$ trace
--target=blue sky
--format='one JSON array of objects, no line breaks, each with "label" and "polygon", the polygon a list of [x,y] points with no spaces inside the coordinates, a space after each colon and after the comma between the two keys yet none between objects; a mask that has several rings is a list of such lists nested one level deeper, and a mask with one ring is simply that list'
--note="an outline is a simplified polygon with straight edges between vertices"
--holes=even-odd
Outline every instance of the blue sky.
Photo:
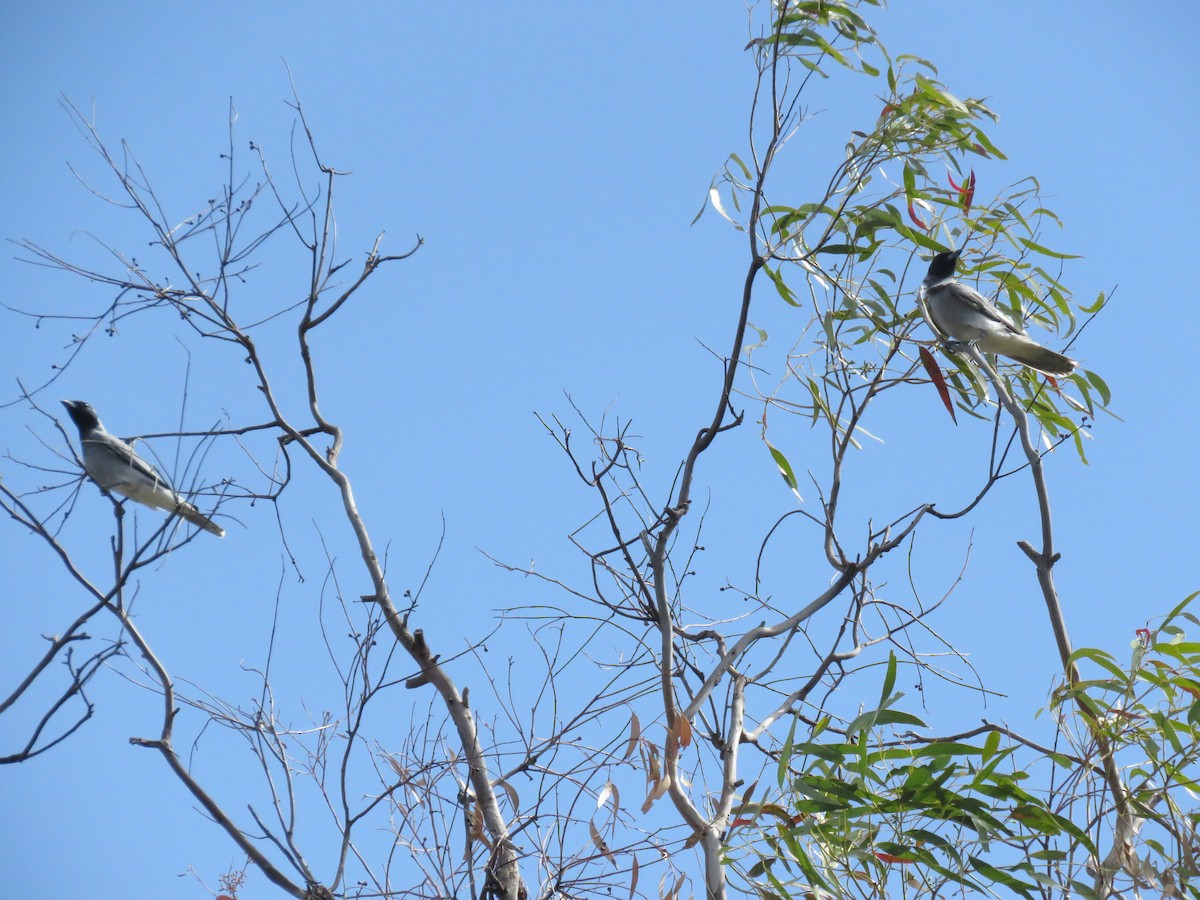
[{"label": "blue sky", "polygon": [[[447,519],[447,542],[419,622],[435,644],[458,649],[493,626],[493,609],[564,598],[497,572],[479,552],[575,577],[584,571],[564,538],[594,507],[531,413],[570,415],[565,390],[586,413],[633,419],[650,485],[662,489],[710,406],[718,369],[705,347],[726,348],[746,264],[743,239],[714,214],[689,225],[727,153],[743,151],[753,75],[742,4],[516,4],[493,16],[458,4],[294,4],[115,3],[9,5],[1,15],[4,235],[96,259],[88,233],[147,256],[146,236],[82,189],[67,164],[89,178],[100,171],[59,103],[60,94],[89,109],[106,139],[127,141],[171,210],[184,218],[221,182],[230,97],[237,112],[237,147],[261,143],[276,172],[285,171],[292,116],[286,60],[326,161],[354,174],[340,185],[339,247],[357,261],[382,229],[390,252],[407,249],[418,232],[427,245],[386,274],[320,341],[330,371],[324,401],[352,434],[345,460],[374,531],[393,559],[394,587],[416,587]],[[1200,269],[1189,222],[1199,194],[1190,152],[1200,141],[1194,114],[1199,14],[1191,3],[1153,4],[1144,15],[1081,3],[897,3],[876,22],[888,48],[932,59],[956,94],[986,97],[1002,119],[989,133],[1010,158],[996,179],[1036,175],[1065,226],[1054,245],[1081,255],[1064,273],[1080,300],[1116,288],[1113,304],[1081,335],[1072,352],[1109,381],[1120,420],[1100,419],[1085,467],[1067,452],[1054,456],[1049,471],[1062,561],[1056,571],[1075,640],[1123,655],[1135,628],[1200,586],[1195,563],[1197,399],[1187,382],[1200,318],[1194,288]],[[15,831],[0,847],[0,892],[7,896],[204,897],[188,866],[210,880],[239,857],[150,754],[126,741],[153,728],[153,697],[113,677],[97,689],[98,715],[74,740],[30,764],[0,770],[0,794]],[[210,677],[235,698],[255,693],[238,666],[260,660],[278,585],[300,641],[322,576],[315,559],[299,585],[282,561],[269,512],[242,509],[223,543],[201,538],[147,578],[138,620],[159,639],[181,677]],[[974,542],[969,572],[939,627],[971,656],[988,686],[1010,696],[983,711],[965,700],[961,717],[1026,715],[1043,704],[1057,660],[1027,563],[1014,543],[1035,533],[1028,485],[1013,481],[968,533],[944,534],[955,571],[968,539]],[[192,350],[190,422],[202,426],[240,403],[238,372],[194,340],[134,325],[88,349],[44,399],[87,398],[118,434],[171,430]],[[746,582],[763,509],[787,509],[788,500],[750,426],[720,442],[701,472],[715,508],[746,527],[722,531],[709,578]],[[41,546],[9,524],[3,537],[9,622],[0,641],[7,685],[80,603]],[[17,378],[37,384],[62,357],[65,331],[0,312],[0,402],[14,398]],[[932,402],[928,419],[888,438],[897,480],[914,454],[947,468],[987,447],[968,421],[952,430]],[[100,288],[16,260],[4,253],[1,301],[23,309],[58,308]],[[88,486],[71,521],[83,561],[102,567],[110,514]],[[53,437],[45,422],[19,403],[0,409],[5,450],[26,460],[41,452],[26,430]],[[281,252],[247,286],[270,309],[299,296]],[[816,107],[873,103],[866,82],[844,77],[823,88]],[[754,318],[787,329],[773,292],[761,289]],[[820,167],[833,160],[799,139],[789,152]],[[224,761],[204,754],[206,735],[195,758],[211,777]],[[315,504],[332,502],[318,484],[297,486]]]}]

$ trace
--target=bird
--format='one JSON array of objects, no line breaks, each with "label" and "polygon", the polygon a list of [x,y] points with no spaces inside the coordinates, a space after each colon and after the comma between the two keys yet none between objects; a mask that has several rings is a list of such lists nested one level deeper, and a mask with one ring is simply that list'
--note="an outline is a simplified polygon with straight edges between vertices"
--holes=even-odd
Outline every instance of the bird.
[{"label": "bird", "polygon": [[178,494],[153,466],[138,456],[130,445],[106,431],[93,407],[84,401],[62,401],[73,423],[78,427],[84,467],[88,475],[104,491],[112,491],[150,508],[166,510],[219,537],[224,537],[225,531]]},{"label": "bird", "polygon": [[1021,327],[989,300],[972,288],[957,281],[954,276],[961,250],[939,252],[933,257],[922,285],[926,304],[934,324],[943,333],[956,341],[975,344],[982,351],[1003,356],[1048,375],[1063,376],[1071,374],[1078,365],[1077,361],[1044,347],[1026,335]]}]

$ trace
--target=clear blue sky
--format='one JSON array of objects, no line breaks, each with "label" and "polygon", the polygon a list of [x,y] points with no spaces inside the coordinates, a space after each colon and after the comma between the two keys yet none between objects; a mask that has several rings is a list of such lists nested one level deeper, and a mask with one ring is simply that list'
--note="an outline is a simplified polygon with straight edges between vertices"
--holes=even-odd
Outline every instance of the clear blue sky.
[{"label": "clear blue sky", "polygon": [[[703,345],[726,349],[745,267],[743,239],[714,215],[689,226],[726,154],[743,151],[753,76],[743,4],[515,3],[499,11],[453,4],[194,4],[115,1],[107,4],[11,4],[0,15],[4,236],[94,256],[87,232],[149,257],[145,236],[88,195],[67,169],[98,170],[57,99],[91,107],[106,139],[127,141],[177,218],[190,214],[220,183],[230,97],[238,113],[237,143],[261,143],[277,172],[285,170],[291,120],[286,59],[327,162],[347,171],[338,220],[343,254],[359,259],[380,229],[395,252],[420,233],[428,242],[412,261],[396,266],[319,344],[331,367],[325,405],[353,434],[345,457],[378,540],[390,544],[394,588],[416,587],[446,515],[447,545],[419,624],[450,653],[491,628],[494,609],[559,598],[495,571],[478,552],[577,576],[581,565],[564,538],[593,508],[531,412],[569,414],[564,390],[589,414],[633,418],[651,485],[664,486],[711,403],[715,367]],[[1064,452],[1050,466],[1061,562],[1057,570],[1075,641],[1123,653],[1135,629],[1200,585],[1195,552],[1197,397],[1190,385],[1200,318],[1192,214],[1200,199],[1191,151],[1200,141],[1194,112],[1200,13],[1190,1],[1103,9],[1089,3],[954,2],[899,2],[877,22],[888,48],[932,59],[956,94],[988,97],[1002,119],[990,134],[1008,154],[1007,181],[1035,174],[1066,225],[1055,245],[1085,257],[1069,264],[1064,278],[1084,300],[1117,286],[1114,302],[1072,349],[1111,384],[1119,417],[1098,422],[1086,467]],[[0,770],[0,795],[10,831],[0,846],[0,895],[15,897],[204,897],[186,870],[193,865],[210,881],[238,856],[222,834],[199,815],[153,754],[126,742],[154,729],[153,698],[110,676],[96,692],[97,718],[69,743],[31,763]],[[243,509],[223,543],[201,538],[147,579],[138,622],[155,634],[182,678],[217,670],[216,685],[237,701],[257,692],[237,666],[259,664],[280,578],[291,631],[309,626],[323,572],[314,560],[302,585],[285,573],[268,511]],[[1042,706],[1057,660],[1018,539],[1035,536],[1027,485],[1014,483],[977,524],[968,578],[939,626],[971,656],[988,685],[1011,696],[985,713],[1015,717]],[[182,343],[131,324],[118,339],[96,343],[43,399],[87,398],[118,434],[171,430],[191,349],[193,426],[239,408],[239,388],[183,329]],[[38,635],[61,630],[80,604],[43,548],[9,524],[0,536],[8,617],[0,642],[3,691],[41,648]],[[710,457],[714,502],[745,510],[788,503],[749,426]],[[16,396],[16,378],[37,384],[63,356],[64,332],[0,312],[0,402]],[[15,247],[3,256],[2,302],[24,309],[54,308],[98,287],[13,260]],[[109,511],[87,487],[73,518],[85,563],[102,568]],[[949,432],[931,402],[928,455],[950,463],[981,448],[966,422]],[[36,459],[26,428],[54,434],[19,403],[0,409],[5,451]],[[266,310],[296,299],[298,281],[278,266],[250,281]],[[733,533],[712,577],[746,580],[749,563]],[[208,777],[222,773],[223,758],[205,755],[206,734],[194,759]],[[824,96],[832,108],[845,91],[865,90],[851,78]],[[257,878],[243,896],[267,896],[271,889]]]}]

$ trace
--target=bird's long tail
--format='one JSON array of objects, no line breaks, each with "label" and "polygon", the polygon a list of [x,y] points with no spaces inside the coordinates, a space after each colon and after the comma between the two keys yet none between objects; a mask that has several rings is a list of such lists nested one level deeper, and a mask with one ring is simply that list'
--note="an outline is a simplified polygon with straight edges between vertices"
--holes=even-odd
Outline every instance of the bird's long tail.
[{"label": "bird's long tail", "polygon": [[176,510],[177,514],[193,524],[218,537],[225,537],[225,531],[202,513],[194,506],[185,501],[180,504]]},{"label": "bird's long tail", "polygon": [[1076,361],[1031,341],[1018,346],[1005,349],[1004,354],[1016,361],[1048,375],[1063,376],[1071,374],[1078,365]]}]

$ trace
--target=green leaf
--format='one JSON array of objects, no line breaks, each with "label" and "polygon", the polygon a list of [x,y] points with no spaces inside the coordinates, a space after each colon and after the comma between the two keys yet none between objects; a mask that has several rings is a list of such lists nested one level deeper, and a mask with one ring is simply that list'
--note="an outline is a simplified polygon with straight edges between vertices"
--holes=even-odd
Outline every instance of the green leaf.
[{"label": "green leaf", "polygon": [[791,306],[799,306],[800,304],[796,298],[794,293],[786,283],[782,275],[779,271],[768,266],[764,266],[763,270],[770,279],[775,287],[778,294]]},{"label": "green leaf", "polygon": [[799,495],[797,481],[793,470],[785,455],[764,438],[764,440],[774,461],[782,477],[795,496],[802,501],[803,498]]},{"label": "green leaf", "polygon": [[1102,667],[1116,679],[1123,682],[1126,678],[1126,674],[1124,670],[1111,655],[1101,650],[1092,648],[1083,648],[1071,654],[1070,663],[1077,663],[1084,660],[1090,661]]},{"label": "green leaf", "polygon": [[780,754],[777,769],[777,781],[780,786],[786,783],[788,769],[792,757],[795,734],[799,719],[793,716],[791,725],[786,739]]},{"label": "green leaf", "polygon": [[924,728],[928,727],[925,722],[916,716],[905,712],[894,710],[880,709],[860,715],[849,724],[846,729],[847,737],[872,728],[889,725],[907,725],[919,728]]},{"label": "green leaf", "polygon": [[936,252],[940,252],[946,249],[942,244],[926,235],[918,229],[914,229],[902,223],[895,225],[896,232],[918,246]]},{"label": "green leaf", "polygon": [[793,747],[793,756],[813,757],[837,764],[844,764],[847,753],[853,749],[847,745],[840,745],[807,742],[798,744]]},{"label": "green leaf", "polygon": [[803,56],[794,56],[791,58],[795,59],[807,69],[823,78],[828,78],[829,76],[817,63]]},{"label": "green leaf", "polygon": [[1001,160],[1006,160],[1007,158],[1005,154],[997,148],[981,130],[976,129],[975,133],[975,137],[979,144],[992,156]]},{"label": "green leaf", "polygon": [[881,707],[885,706],[892,694],[894,688],[897,672],[897,658],[894,651],[889,651],[889,656],[884,680],[881,691],[880,704]]},{"label": "green leaf", "polygon": [[1097,312],[1104,307],[1107,302],[1106,292],[1102,291],[1098,295],[1097,299],[1093,304],[1087,305],[1080,304],[1079,308],[1080,312],[1090,315]]},{"label": "green leaf", "polygon": [[810,776],[795,779],[793,783],[793,791],[823,807],[836,809],[858,804],[863,800],[862,793],[852,785],[835,779]]},{"label": "green leaf", "polygon": [[1038,850],[1029,854],[1030,858],[1035,859],[1053,862],[1065,862],[1069,857],[1065,852],[1056,850]]},{"label": "green leaf", "polygon": [[960,859],[955,844],[950,840],[934,832],[925,829],[915,828],[905,830],[902,835],[916,843],[930,845],[951,856],[957,861]]},{"label": "green leaf", "polygon": [[940,105],[965,114],[969,112],[967,105],[947,91],[938,83],[920,74],[915,74],[914,80],[919,90],[925,95]]},{"label": "green leaf", "polygon": [[728,158],[737,165],[746,180],[752,180],[752,173],[750,169],[736,153],[731,153]]},{"label": "green leaf", "polygon": [[1000,745],[1001,737],[999,731],[991,731],[988,735],[984,742],[982,758],[984,762],[989,761],[995,754]]},{"label": "green leaf", "polygon": [[964,756],[982,756],[984,751],[980,748],[967,744],[951,741],[937,741],[920,748],[913,754],[917,757],[924,758],[955,757]]},{"label": "green leaf", "polygon": [[1046,247],[1026,238],[1018,238],[1019,242],[1028,249],[1051,258],[1058,259],[1077,259],[1082,257],[1076,255],[1059,252]]},{"label": "green leaf", "polygon": [[1035,890],[1036,886],[1019,880],[1008,873],[993,866],[976,856],[970,856],[969,861],[973,869],[994,882],[1009,888],[1024,897],[1033,898],[1029,890]]},{"label": "green leaf", "polygon": [[1089,370],[1084,373],[1087,380],[1096,390],[1100,396],[1102,406],[1108,406],[1111,400],[1111,391],[1105,381],[1097,374]]},{"label": "green leaf", "polygon": [[1188,709],[1187,720],[1188,724],[1193,726],[1200,725],[1200,700],[1198,700]]}]

